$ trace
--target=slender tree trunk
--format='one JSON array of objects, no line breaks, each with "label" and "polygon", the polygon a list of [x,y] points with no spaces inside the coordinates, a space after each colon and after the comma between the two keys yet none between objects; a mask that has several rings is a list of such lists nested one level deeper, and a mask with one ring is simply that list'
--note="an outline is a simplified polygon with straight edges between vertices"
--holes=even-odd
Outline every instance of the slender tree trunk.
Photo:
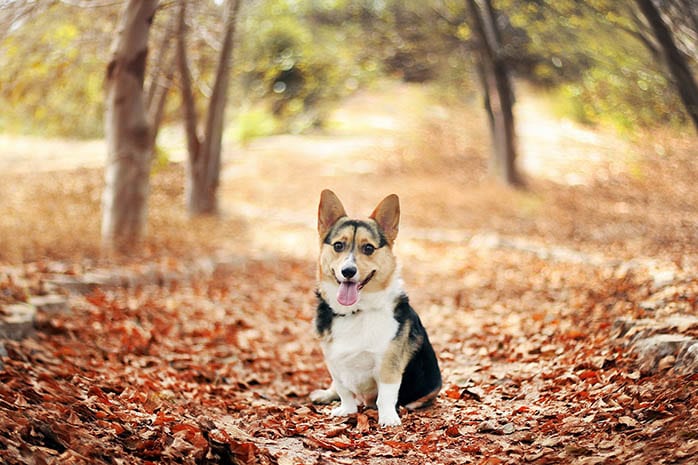
[{"label": "slender tree trunk", "polygon": [[179,70],[182,102],[184,118],[185,133],[187,141],[187,146],[189,158],[197,156],[201,144],[197,129],[198,119],[192,85],[192,79],[188,63],[186,48],[186,0],[180,0],[179,8],[179,21],[177,39],[177,65]]},{"label": "slender tree trunk", "polygon": [[487,112],[491,131],[494,151],[490,159],[490,173],[507,185],[520,186],[522,181],[516,167],[516,139],[513,110],[514,96],[508,72],[507,65],[501,53],[501,40],[495,17],[496,13],[492,6],[490,0],[483,0],[483,6],[479,5],[475,0],[467,0],[472,19],[474,33],[479,43],[478,64],[478,69],[483,92],[484,105]]},{"label": "slender tree trunk", "polygon": [[170,13],[161,36],[155,47],[155,55],[151,56],[148,75],[146,78],[147,83],[145,92],[146,98],[145,97],[146,106],[149,110],[153,105],[158,91],[162,86],[162,76],[168,72],[168,67],[171,62],[171,46],[178,27],[178,18],[176,13]]},{"label": "slender tree trunk", "polygon": [[156,139],[164,116],[164,112],[168,94],[171,88],[176,66],[176,57],[173,53],[168,63],[165,65],[166,67],[164,74],[159,80],[153,93],[152,99],[149,103],[147,113],[149,122],[151,126],[151,148],[154,149],[156,143]]},{"label": "slender tree trunk", "polygon": [[156,139],[164,114],[165,107],[176,69],[176,53],[172,49],[171,45],[177,31],[178,23],[178,19],[176,14],[171,14],[157,48],[157,56],[152,62],[151,69],[151,76],[146,95],[146,104],[148,120],[151,127],[151,144],[153,148],[155,147]]},{"label": "slender tree trunk", "polygon": [[108,152],[105,176],[106,184],[103,195],[102,238],[104,246],[123,250],[138,242],[145,229],[149,183],[149,171],[152,152],[151,132],[146,115],[143,92],[143,86],[148,48],[149,32],[158,0],[129,0],[122,13],[116,38],[113,43],[111,59],[107,67],[105,88],[106,94],[105,128]]},{"label": "slender tree trunk", "polygon": [[656,39],[661,49],[661,53],[669,71],[677,88],[681,99],[687,111],[693,122],[696,131],[698,132],[698,87],[686,59],[676,45],[671,32],[661,17],[660,13],[651,0],[635,0],[638,6],[649,24]]},{"label": "slender tree trunk", "polygon": [[222,138],[230,70],[230,61],[233,49],[236,20],[241,0],[227,0],[224,9],[224,32],[216,74],[206,116],[203,137],[198,134],[198,122],[191,85],[191,77],[187,63],[185,33],[185,0],[181,0],[180,9],[180,30],[178,36],[178,62],[182,84],[182,92],[189,157],[188,157],[185,193],[187,208],[191,215],[214,214],[218,211],[217,197],[220,175]]}]

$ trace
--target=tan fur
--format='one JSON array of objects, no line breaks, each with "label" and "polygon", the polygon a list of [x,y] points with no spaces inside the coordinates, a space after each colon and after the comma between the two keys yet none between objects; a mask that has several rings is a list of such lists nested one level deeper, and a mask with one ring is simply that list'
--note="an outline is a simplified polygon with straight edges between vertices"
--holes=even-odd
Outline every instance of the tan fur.
[{"label": "tan fur", "polygon": [[318,231],[321,242],[335,222],[339,219],[346,216],[346,213],[340,199],[331,191],[326,189],[322,191],[318,211]]},{"label": "tan fur", "polygon": [[389,383],[391,384],[400,382],[405,368],[409,362],[417,347],[410,345],[409,336],[411,326],[410,322],[406,322],[403,326],[400,332],[391,342],[383,358],[380,369],[380,381],[384,383]]},{"label": "tan fur", "polygon": [[[366,292],[373,292],[387,288],[391,281],[397,265],[396,259],[390,246],[387,246],[376,250],[372,255],[366,256],[359,252],[356,257],[361,275],[365,276],[373,270],[377,271],[372,280],[364,288]],[[361,247],[367,243],[377,246],[375,239],[365,230],[359,229],[356,236],[357,248]]]},{"label": "tan fur", "polygon": [[[320,280],[326,280],[330,282],[336,282],[335,272],[353,249],[359,274],[362,278],[367,276],[375,270],[375,275],[367,284],[363,291],[368,292],[375,292],[385,289],[390,283],[397,266],[397,262],[390,245],[378,248],[379,240],[377,225],[375,221],[371,219],[363,220],[377,229],[372,233],[364,228],[358,228],[354,237],[354,228],[349,226],[345,227],[341,226],[351,220],[345,219],[339,219],[334,229],[337,233],[330,237],[330,244],[322,244],[319,259],[318,276]],[[340,253],[335,253],[331,244],[341,240],[347,244],[346,250]],[[360,252],[362,246],[369,243],[375,247],[374,253],[368,256]],[[328,230],[333,228],[332,224]]]},{"label": "tan fur", "polygon": [[378,225],[382,228],[390,245],[392,246],[397,236],[399,228],[400,211],[399,204],[399,199],[397,195],[392,194],[383,199],[373,212],[370,217],[375,220]]}]

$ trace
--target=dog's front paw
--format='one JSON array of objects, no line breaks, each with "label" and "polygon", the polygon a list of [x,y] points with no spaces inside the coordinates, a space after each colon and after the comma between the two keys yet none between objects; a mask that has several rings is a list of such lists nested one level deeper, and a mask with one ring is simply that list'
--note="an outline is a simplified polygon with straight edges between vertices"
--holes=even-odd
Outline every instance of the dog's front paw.
[{"label": "dog's front paw", "polygon": [[399,416],[395,410],[388,410],[387,412],[383,412],[379,411],[379,417],[378,422],[381,427],[386,427],[399,426],[401,425],[401,421]]},{"label": "dog's front paw", "polygon": [[357,413],[358,409],[356,404],[350,405],[343,403],[338,407],[334,408],[331,412],[331,416],[335,417],[342,416],[347,416],[352,414]]},{"label": "dog's front paw", "polygon": [[319,389],[314,391],[310,393],[309,397],[312,403],[317,404],[328,404],[336,400],[339,400],[339,397],[334,389],[331,388],[327,389]]}]

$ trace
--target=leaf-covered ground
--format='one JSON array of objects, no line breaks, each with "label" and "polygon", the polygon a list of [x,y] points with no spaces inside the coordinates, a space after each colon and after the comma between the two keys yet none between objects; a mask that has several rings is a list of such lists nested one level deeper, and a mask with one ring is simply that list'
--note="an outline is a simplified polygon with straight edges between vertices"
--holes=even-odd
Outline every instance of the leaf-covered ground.
[{"label": "leaf-covered ground", "polygon": [[[530,253],[424,244],[425,254],[457,253],[460,264],[444,274],[406,272],[414,301],[432,335],[445,377],[445,388],[434,406],[418,412],[402,412],[403,426],[387,430],[378,428],[375,411],[367,410],[346,419],[331,419],[328,407],[310,405],[306,394],[329,381],[312,331],[314,266],[311,261],[252,261],[221,266],[210,276],[126,288],[98,289],[84,297],[72,297],[72,312],[42,318],[35,338],[6,345],[8,353],[0,379],[0,455],[6,463],[225,463],[512,463],[690,463],[698,452],[697,376],[645,375],[638,371],[629,352],[613,337],[616,318],[643,312],[638,304],[652,295],[652,283],[630,272],[622,275],[612,269],[539,260]],[[695,310],[698,281],[683,289]]]},{"label": "leaf-covered ground", "polygon": [[[39,314],[35,336],[5,343],[0,374],[0,463],[255,463],[302,464],[695,463],[698,450],[698,375],[682,370],[676,354],[665,354],[645,369],[631,349],[632,322],[698,316],[698,232],[692,138],[655,138],[655,146],[638,145],[622,162],[605,157],[593,167],[559,166],[577,176],[572,183],[553,182],[540,171],[525,192],[511,192],[483,181],[485,163],[481,127],[469,128],[465,139],[451,121],[437,118],[404,133],[270,139],[238,152],[227,165],[222,192],[225,219],[190,223],[180,214],[182,175],[177,165],[154,175],[150,236],[138,257],[99,257],[97,244],[100,172],[91,170],[7,175],[0,189],[0,237],[7,246],[2,251],[1,304],[10,304],[47,291],[56,275],[78,278],[98,269],[131,274],[123,285],[101,285],[85,294],[69,294],[70,312]],[[341,420],[328,417],[331,407],[310,405],[307,393],[330,382],[313,330],[316,240],[313,229],[318,192],[325,187],[336,189],[353,214],[367,213],[384,194],[395,191],[402,197],[403,225],[396,249],[411,300],[423,319],[439,357],[445,384],[434,406],[415,412],[401,411],[402,427],[381,430],[371,409]],[[698,327],[689,321],[671,329],[697,338]],[[435,150],[433,158],[419,159],[413,146]],[[208,267],[195,261],[202,256],[217,256]],[[580,147],[561,133],[561,147]],[[401,87],[386,105],[396,105],[404,91]],[[390,115],[397,108],[376,106]],[[368,150],[383,140],[382,151]]]}]

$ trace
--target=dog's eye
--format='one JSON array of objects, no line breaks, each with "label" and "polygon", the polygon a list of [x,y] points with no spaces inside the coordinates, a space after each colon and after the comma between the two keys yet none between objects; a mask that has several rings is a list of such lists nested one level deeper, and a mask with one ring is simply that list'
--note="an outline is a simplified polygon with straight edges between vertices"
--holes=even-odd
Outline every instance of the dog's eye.
[{"label": "dog's eye", "polygon": [[362,246],[362,252],[366,255],[370,255],[374,252],[375,248],[373,245],[369,244],[366,244]]},{"label": "dog's eye", "polygon": [[333,247],[334,251],[338,253],[343,251],[345,247],[345,246],[344,242],[335,242],[333,245]]}]

